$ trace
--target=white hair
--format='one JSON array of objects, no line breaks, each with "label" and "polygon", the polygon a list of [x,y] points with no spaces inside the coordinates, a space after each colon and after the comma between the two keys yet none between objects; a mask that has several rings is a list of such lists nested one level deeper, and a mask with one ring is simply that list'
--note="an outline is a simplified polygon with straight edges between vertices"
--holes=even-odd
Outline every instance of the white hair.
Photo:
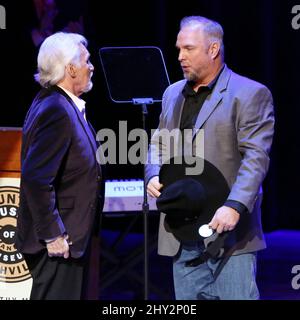
[{"label": "white hair", "polygon": [[80,54],[81,56],[80,44],[87,46],[87,40],[82,35],[73,33],[58,32],[50,36],[45,39],[40,48],[37,61],[38,63],[38,72],[34,76],[36,81],[43,87],[48,87],[56,84],[65,77],[65,68],[70,62],[76,65],[80,65]]},{"label": "white hair", "polygon": [[213,20],[200,16],[187,16],[182,19],[180,23],[180,29],[182,29],[186,27],[196,27],[200,26],[201,30],[205,33],[210,43],[217,42],[220,44],[220,53],[223,61],[224,59],[224,51],[223,36],[224,34],[222,26],[217,22]]}]

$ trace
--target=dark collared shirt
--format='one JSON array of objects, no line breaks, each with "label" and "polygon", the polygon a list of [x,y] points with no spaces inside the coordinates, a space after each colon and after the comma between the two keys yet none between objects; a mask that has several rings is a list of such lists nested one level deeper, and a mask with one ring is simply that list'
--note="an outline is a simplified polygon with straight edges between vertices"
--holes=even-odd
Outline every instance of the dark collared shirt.
[{"label": "dark collared shirt", "polygon": [[[198,115],[205,101],[208,96],[212,91],[220,75],[224,68],[224,65],[219,72],[213,80],[206,86],[202,86],[198,88],[197,92],[193,90],[194,83],[190,81],[187,82],[182,91],[182,93],[185,98],[180,124],[180,130],[189,129],[193,129],[195,125]],[[241,203],[237,201],[229,199],[225,201],[224,205],[231,208],[236,210],[240,214],[244,214],[248,209]]]},{"label": "dark collared shirt", "polygon": [[180,126],[180,130],[187,129],[193,129],[195,125],[198,115],[205,101],[208,96],[212,91],[220,75],[224,68],[224,65],[219,72],[213,80],[206,86],[202,86],[198,88],[197,92],[193,90],[194,82],[190,81],[187,82],[182,91],[182,93],[185,98],[181,119]]},{"label": "dark collared shirt", "polygon": [[180,125],[181,130],[194,128],[196,120],[205,100],[212,90],[209,86],[203,86],[199,88],[197,92],[192,89],[193,83],[187,82],[182,92],[185,98],[185,101],[182,113]]}]

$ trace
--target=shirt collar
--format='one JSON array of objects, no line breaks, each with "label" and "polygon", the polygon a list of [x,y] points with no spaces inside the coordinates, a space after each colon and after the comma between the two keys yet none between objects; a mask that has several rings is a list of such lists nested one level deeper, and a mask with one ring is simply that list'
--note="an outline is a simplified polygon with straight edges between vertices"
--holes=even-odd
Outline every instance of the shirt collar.
[{"label": "shirt collar", "polygon": [[57,86],[59,87],[70,97],[81,113],[82,113],[82,112],[85,108],[85,106],[86,102],[82,99],[76,96],[68,90],[63,87],[59,85]]}]

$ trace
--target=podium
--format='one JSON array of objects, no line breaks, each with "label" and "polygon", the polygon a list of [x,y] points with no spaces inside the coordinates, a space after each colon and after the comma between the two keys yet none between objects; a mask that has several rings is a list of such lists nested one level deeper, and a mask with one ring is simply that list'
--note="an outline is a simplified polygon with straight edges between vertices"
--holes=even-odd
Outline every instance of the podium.
[{"label": "podium", "polygon": [[0,178],[4,177],[11,178],[20,178],[20,156],[21,148],[22,128],[10,128],[0,127]]},{"label": "podium", "polygon": [[5,128],[1,127],[0,130],[0,294],[1,300],[12,299],[22,300],[29,299],[32,285],[32,279],[22,254],[14,248],[17,220],[17,214],[19,206],[20,178],[20,162],[21,142],[22,132],[21,128]]},{"label": "podium", "polygon": [[[23,256],[14,248],[17,219],[16,220],[19,204],[21,165],[20,160],[22,136],[22,128],[4,127],[0,127],[0,299],[3,300],[9,299],[10,300],[14,299],[18,300],[29,299],[32,285],[32,279]],[[99,260],[100,256],[99,247],[99,238],[93,234],[90,259],[89,263],[90,267],[87,282],[85,285],[85,294],[84,298],[90,300],[97,300],[99,296]]]}]

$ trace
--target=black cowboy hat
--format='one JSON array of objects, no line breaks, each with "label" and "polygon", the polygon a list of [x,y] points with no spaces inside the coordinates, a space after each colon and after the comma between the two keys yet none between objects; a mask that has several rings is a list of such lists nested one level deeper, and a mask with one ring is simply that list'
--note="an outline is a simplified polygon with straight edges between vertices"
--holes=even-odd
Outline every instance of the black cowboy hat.
[{"label": "black cowboy hat", "polygon": [[161,194],[157,199],[157,206],[158,210],[166,214],[165,221],[166,230],[170,230],[179,241],[184,242],[199,241],[209,236],[214,232],[206,226],[211,220],[217,209],[224,205],[230,191],[229,187],[226,180],[220,171],[211,163],[204,159],[197,157],[187,156],[183,157],[179,156],[174,158],[162,165],[159,175],[159,179],[163,186]]}]

